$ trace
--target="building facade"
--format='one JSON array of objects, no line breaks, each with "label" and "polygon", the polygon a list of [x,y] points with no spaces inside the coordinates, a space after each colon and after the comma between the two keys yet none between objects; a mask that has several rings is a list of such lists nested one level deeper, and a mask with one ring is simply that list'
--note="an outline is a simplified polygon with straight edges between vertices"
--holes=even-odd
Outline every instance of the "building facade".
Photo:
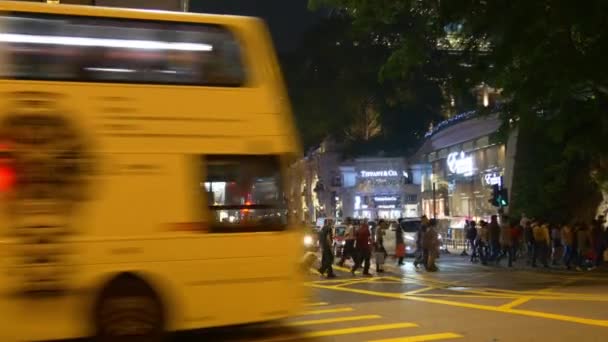
[{"label": "building facade", "polygon": [[329,217],[341,220],[347,217],[376,219],[396,219],[402,217],[418,217],[420,212],[420,182],[422,178],[423,167],[419,165],[409,165],[405,158],[387,158],[383,157],[359,158],[345,161],[341,159],[335,144],[327,140],[319,148],[312,151],[304,158],[293,164],[290,169],[291,193],[298,198],[292,199],[299,219],[305,222],[315,222],[318,218]]},{"label": "building facade", "polygon": [[497,114],[486,117],[463,117],[459,120],[454,120],[429,136],[417,154],[417,158],[426,166],[422,175],[421,186],[421,201],[422,213],[430,217],[449,220],[451,228],[462,228],[466,220],[488,220],[491,215],[497,214],[497,208],[491,205],[493,186],[498,185],[509,189],[512,182],[512,172],[515,155],[516,133],[511,134],[507,142],[500,142],[494,137],[502,123]]},{"label": "building facade", "polygon": [[419,199],[421,172],[417,168],[410,168],[405,158],[388,158],[379,157],[375,158],[359,158],[340,165],[341,177],[343,182],[337,197],[339,206],[342,210],[343,216],[348,217],[375,219],[397,219],[401,217],[417,217],[419,212]]}]

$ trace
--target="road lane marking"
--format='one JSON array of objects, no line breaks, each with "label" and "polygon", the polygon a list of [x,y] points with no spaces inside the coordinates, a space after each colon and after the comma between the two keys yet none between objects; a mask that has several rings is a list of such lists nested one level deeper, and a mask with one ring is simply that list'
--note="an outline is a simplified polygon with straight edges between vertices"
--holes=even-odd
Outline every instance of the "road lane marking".
[{"label": "road lane marking", "polygon": [[325,306],[330,304],[326,302],[318,302],[314,303],[308,303],[304,305],[311,307],[320,306]]},{"label": "road lane marking", "polygon": [[324,324],[345,322],[365,320],[379,319],[383,317],[379,315],[362,315],[360,316],[353,316],[330,318],[326,319],[310,320],[291,322],[286,323],[287,326],[296,327],[296,326],[317,325]]},{"label": "road lane marking", "polygon": [[514,309],[509,309],[486,305],[468,303],[423,297],[409,296],[405,296],[398,294],[357,289],[341,287],[337,287],[318,285],[313,285],[314,287],[346,292],[357,293],[381,297],[401,299],[452,306],[457,307],[482,310],[494,312],[505,313],[525,316],[538,318],[542,318],[593,326],[608,327],[608,320],[601,320],[584,318],[580,317],[549,313],[537,311]]},{"label": "road lane marking", "polygon": [[435,289],[436,289],[436,287],[430,286],[429,287],[425,287],[415,290],[403,293],[405,295],[410,295],[417,294],[428,291]]},{"label": "road lane marking", "polygon": [[350,270],[352,269],[343,267],[335,265],[334,264],[333,268],[341,271],[350,273],[352,271]]},{"label": "road lane marking", "polygon": [[338,284],[334,286],[346,286],[355,284],[366,283],[375,282],[376,280],[376,278],[363,278],[359,279],[356,279]]},{"label": "road lane marking", "polygon": [[389,330],[394,329],[398,329],[418,327],[416,323],[395,323],[375,325],[355,327],[348,328],[327,330],[306,332],[298,335],[299,338],[309,338],[326,337],[344,335],[371,332]]},{"label": "road lane marking", "polygon": [[445,340],[450,339],[463,338],[464,336],[458,334],[452,333],[440,333],[436,334],[432,334],[412,336],[406,337],[386,339],[377,340],[369,341],[370,342],[423,342],[430,341]]},{"label": "road lane marking", "polygon": [[500,306],[500,308],[505,309],[511,309],[518,306],[523,304],[533,299],[532,297],[521,297],[509,303]]},{"label": "road lane marking", "polygon": [[307,315],[315,315],[322,314],[335,313],[350,312],[354,311],[354,309],[350,307],[342,307],[344,308],[324,309],[314,310],[310,310],[304,311],[298,314],[298,315],[302,316]]}]

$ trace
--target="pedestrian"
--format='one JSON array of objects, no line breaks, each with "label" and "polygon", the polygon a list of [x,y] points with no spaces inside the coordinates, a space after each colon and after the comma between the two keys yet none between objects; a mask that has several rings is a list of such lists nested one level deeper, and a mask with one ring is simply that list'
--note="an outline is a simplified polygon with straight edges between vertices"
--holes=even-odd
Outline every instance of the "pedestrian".
[{"label": "pedestrian", "polygon": [[561,236],[561,227],[558,225],[553,225],[551,228],[551,239],[552,243],[551,258],[552,265],[557,265],[559,260],[563,255]]},{"label": "pedestrian", "polygon": [[471,224],[469,220],[465,220],[464,230],[465,236],[465,242],[463,248],[463,252],[462,250],[461,256],[467,256],[467,249],[469,246],[468,234],[470,230],[471,226]]},{"label": "pedestrian", "polygon": [[351,258],[354,260],[355,233],[355,229],[353,223],[353,219],[349,217],[346,220],[346,227],[344,237],[345,243],[342,254],[341,259],[338,263],[339,266],[343,266],[346,260]]},{"label": "pedestrian", "polygon": [[600,267],[603,261],[604,243],[604,227],[605,219],[603,215],[599,215],[597,219],[592,227],[591,232],[591,242],[593,250],[594,263],[594,267]]},{"label": "pedestrian", "polygon": [[395,230],[396,238],[395,237],[396,245],[395,255],[398,259],[398,266],[403,266],[404,264],[405,250],[404,233],[402,227],[403,218],[399,218],[398,221],[397,226]]},{"label": "pedestrian", "polygon": [[563,246],[564,250],[563,257],[563,262],[567,269],[571,269],[571,264],[573,260],[575,255],[575,251],[574,244],[575,239],[574,235],[575,235],[574,229],[572,225],[564,225],[561,230],[561,242]]},{"label": "pedestrian", "polygon": [[488,255],[489,233],[488,223],[482,219],[480,222],[480,229],[478,234],[477,247],[477,252],[481,261],[483,265],[487,265]]},{"label": "pedestrian", "polygon": [[327,274],[327,278],[334,278],[335,276],[332,265],[334,260],[333,245],[333,224],[331,219],[326,219],[322,228],[319,234],[319,240],[320,246],[322,250],[322,255],[321,266],[319,270],[318,270],[321,275]]},{"label": "pedestrian", "polygon": [[425,264],[427,271],[434,272],[438,270],[435,261],[438,255],[439,251],[439,241],[438,234],[436,229],[437,221],[434,219],[430,219],[429,225],[424,234],[423,243],[423,248]]},{"label": "pedestrian", "polygon": [[591,248],[590,234],[587,225],[584,223],[580,223],[577,230],[576,234],[577,252],[577,265],[576,270],[580,271],[586,268],[586,264]]},{"label": "pedestrian", "polygon": [[475,221],[471,221],[470,220],[468,229],[466,233],[466,238],[468,243],[470,247],[471,254],[470,258],[470,262],[475,262],[477,259],[476,247],[477,233],[476,223]]},{"label": "pedestrian", "polygon": [[524,242],[526,246],[526,253],[527,257],[526,262],[527,265],[531,265],[532,263],[534,252],[534,244],[533,226],[533,222],[529,220],[525,223],[525,225],[523,230],[523,234]]},{"label": "pedestrian", "polygon": [[496,263],[499,264],[502,259],[505,255],[508,257],[508,267],[512,267],[513,257],[513,250],[512,229],[512,225],[509,221],[509,216],[504,215],[502,219],[502,224],[500,230],[500,236],[499,240],[501,248],[500,255],[496,258]]},{"label": "pedestrian", "polygon": [[414,266],[417,268],[419,264],[423,264],[426,268],[426,261],[425,257],[426,255],[424,251],[423,244],[424,235],[430,223],[429,219],[425,214],[421,218],[421,223],[418,231],[416,237],[416,257],[414,261]]},{"label": "pedestrian", "polygon": [[536,223],[533,227],[533,234],[535,243],[532,263],[532,267],[536,267],[536,263],[537,259],[540,259],[544,267],[549,268],[547,259],[550,243],[550,238],[548,226],[547,224]]},{"label": "pedestrian", "polygon": [[356,233],[356,238],[355,247],[357,259],[350,272],[354,275],[356,270],[363,264],[363,275],[370,276],[371,274],[369,273],[371,253],[371,238],[370,229],[366,218],[359,227]]},{"label": "pedestrian", "polygon": [[387,253],[384,247],[384,236],[388,228],[388,223],[384,219],[380,219],[378,225],[378,227],[376,231],[376,235],[374,247],[374,258],[376,265],[376,273],[380,273],[384,272],[383,266],[384,266],[386,255]]},{"label": "pedestrian", "polygon": [[521,255],[521,248],[522,244],[521,242],[523,234],[523,229],[521,225],[516,222],[516,220],[511,220],[511,238],[513,246],[512,245],[513,253],[513,262],[515,262]]},{"label": "pedestrian", "polygon": [[489,228],[490,247],[491,253],[490,260],[495,261],[498,257],[501,251],[500,246],[500,228],[497,215],[491,215],[491,221],[488,228]]}]

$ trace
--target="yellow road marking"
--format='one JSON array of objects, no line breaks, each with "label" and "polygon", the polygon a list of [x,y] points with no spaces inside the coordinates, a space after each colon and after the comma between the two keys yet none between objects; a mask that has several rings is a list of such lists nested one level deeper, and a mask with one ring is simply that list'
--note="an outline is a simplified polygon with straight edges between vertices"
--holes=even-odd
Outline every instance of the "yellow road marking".
[{"label": "yellow road marking", "polygon": [[463,338],[464,336],[458,334],[452,333],[439,333],[437,334],[420,335],[398,338],[386,339],[370,341],[371,342],[418,342],[433,341],[449,339]]},{"label": "yellow road marking", "polygon": [[540,318],[550,319],[595,326],[608,327],[608,320],[600,320],[583,318],[579,317],[548,313],[536,311],[516,309],[503,308],[485,305],[457,302],[437,299],[414,297],[405,297],[409,300],[440,304],[458,307],[469,308],[503,313],[507,313],[533,317]]},{"label": "yellow road marking", "polygon": [[348,312],[352,312],[354,309],[350,307],[345,307],[343,308],[326,309],[314,310],[310,310],[299,313],[299,315],[313,315],[322,314],[335,313]]},{"label": "yellow road marking", "polygon": [[387,330],[394,329],[410,328],[414,327],[418,327],[418,325],[413,323],[393,323],[389,324],[374,325],[366,326],[338,329],[306,332],[298,335],[299,338],[310,338],[325,337],[343,335]]},{"label": "yellow road marking", "polygon": [[505,309],[510,309],[523,304],[533,299],[532,297],[521,297],[509,303],[508,303],[501,306],[499,307]]},{"label": "yellow road marking", "polygon": [[460,302],[438,299],[409,296],[404,296],[399,294],[380,292],[349,288],[317,285],[313,285],[314,287],[346,292],[365,294],[374,296],[405,299],[415,301],[431,303],[466,308],[496,312],[513,314],[538,318],[542,318],[581,324],[595,326],[608,327],[608,320],[603,320],[589,319],[580,317],[526,310],[502,308],[493,306]]},{"label": "yellow road marking", "polygon": [[306,306],[325,306],[329,304],[330,303],[324,302],[317,302],[315,303],[307,303]]},{"label": "yellow road marking", "polygon": [[429,291],[437,288],[435,287],[429,286],[431,287],[426,287],[419,289],[411,291],[404,293],[404,295],[410,295],[417,294],[423,292]]},{"label": "yellow road marking", "polygon": [[433,294],[421,293],[416,295],[417,296],[428,297],[440,297],[461,298],[472,298],[493,299],[515,299],[519,297],[515,296],[498,296],[475,294]]},{"label": "yellow road marking", "polygon": [[363,278],[361,279],[357,279],[341,283],[336,285],[337,286],[346,286],[355,284],[364,283],[375,282],[376,280],[376,278]]},{"label": "yellow road marking", "polygon": [[349,272],[349,273],[352,271],[350,270],[352,269],[343,267],[335,265],[334,264],[333,268],[344,272]]},{"label": "yellow road marking", "polygon": [[297,326],[314,325],[334,323],[345,322],[364,320],[378,319],[383,317],[377,315],[363,315],[359,316],[354,316],[340,317],[324,319],[313,320],[299,321],[286,323],[287,326],[291,326],[293,327]]},{"label": "yellow road marking", "polygon": [[527,291],[529,290],[520,291],[501,289],[486,288],[482,289],[488,292],[503,293],[512,294],[521,296],[554,297],[562,296],[567,297],[585,298],[596,299],[600,300],[603,299],[608,299],[608,296],[604,295],[589,294],[569,292],[558,292],[550,291],[552,292],[534,291]]}]

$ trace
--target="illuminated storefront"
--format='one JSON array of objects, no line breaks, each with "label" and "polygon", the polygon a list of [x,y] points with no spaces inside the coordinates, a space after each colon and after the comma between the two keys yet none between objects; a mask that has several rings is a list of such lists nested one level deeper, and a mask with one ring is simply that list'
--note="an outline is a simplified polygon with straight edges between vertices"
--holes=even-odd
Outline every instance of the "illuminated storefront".
[{"label": "illuminated storefront", "polygon": [[343,212],[346,217],[367,218],[372,220],[381,219],[388,219],[395,220],[401,217],[418,217],[418,203],[419,185],[415,185],[414,171],[408,166],[404,158],[359,158],[340,167],[343,180],[339,195]]},{"label": "illuminated storefront", "polygon": [[462,228],[466,219],[487,219],[497,213],[497,208],[488,203],[492,195],[492,185],[503,185],[507,188],[510,181],[510,171],[513,165],[507,157],[506,145],[494,139],[493,134],[499,129],[501,122],[497,116],[480,118],[469,119],[444,129],[429,137],[419,153],[420,160],[428,165],[422,175],[421,188],[421,210],[427,216],[450,220],[450,226],[454,228]]}]

